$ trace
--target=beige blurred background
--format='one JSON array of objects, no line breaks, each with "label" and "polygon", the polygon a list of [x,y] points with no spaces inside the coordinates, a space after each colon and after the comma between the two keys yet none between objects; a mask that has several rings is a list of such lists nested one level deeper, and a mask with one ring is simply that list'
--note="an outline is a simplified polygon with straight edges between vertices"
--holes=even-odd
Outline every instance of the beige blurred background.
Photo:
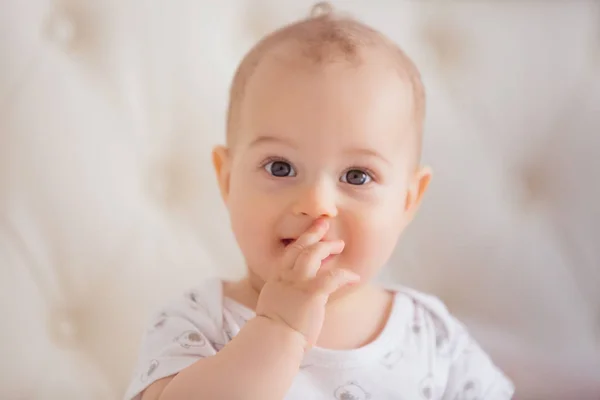
[{"label": "beige blurred background", "polygon": [[[210,148],[223,140],[227,88],[235,68],[245,51],[267,31],[307,14],[311,1],[95,0],[1,0],[0,7],[0,399],[119,399],[128,381],[147,313],[170,296],[208,275],[238,276],[244,271],[216,187],[210,163]],[[417,221],[409,228],[382,279],[405,283],[440,296],[517,383],[517,399],[600,399],[600,1],[417,1],[333,1],[336,6],[387,33],[411,55],[422,70],[430,98],[424,156],[435,172],[431,190]]]}]

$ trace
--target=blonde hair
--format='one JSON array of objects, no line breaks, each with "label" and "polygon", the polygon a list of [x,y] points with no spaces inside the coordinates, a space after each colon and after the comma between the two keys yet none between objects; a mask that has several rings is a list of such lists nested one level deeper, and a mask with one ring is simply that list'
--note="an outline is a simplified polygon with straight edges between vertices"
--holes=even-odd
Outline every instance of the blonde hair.
[{"label": "blonde hair", "polygon": [[237,68],[230,88],[227,118],[227,141],[230,142],[239,124],[241,106],[246,86],[254,71],[263,58],[270,50],[283,43],[295,43],[299,57],[317,65],[327,64],[338,61],[357,63],[361,62],[361,50],[369,48],[379,48],[389,53],[395,62],[402,77],[408,80],[412,89],[416,125],[415,140],[418,155],[421,151],[421,139],[425,114],[425,93],[420,74],[412,60],[392,41],[376,30],[350,17],[337,14],[329,2],[320,2],[313,6],[308,17],[278,29],[261,39],[245,56]]}]

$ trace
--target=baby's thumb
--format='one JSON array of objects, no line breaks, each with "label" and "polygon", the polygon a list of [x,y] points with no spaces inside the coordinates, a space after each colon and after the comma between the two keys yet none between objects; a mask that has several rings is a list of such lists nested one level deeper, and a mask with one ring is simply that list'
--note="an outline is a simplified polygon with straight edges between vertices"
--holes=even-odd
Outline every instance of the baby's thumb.
[{"label": "baby's thumb", "polygon": [[356,283],[360,281],[360,276],[346,269],[336,268],[317,275],[315,279],[316,290],[317,290],[319,294],[326,295],[330,295],[339,289],[347,285]]}]

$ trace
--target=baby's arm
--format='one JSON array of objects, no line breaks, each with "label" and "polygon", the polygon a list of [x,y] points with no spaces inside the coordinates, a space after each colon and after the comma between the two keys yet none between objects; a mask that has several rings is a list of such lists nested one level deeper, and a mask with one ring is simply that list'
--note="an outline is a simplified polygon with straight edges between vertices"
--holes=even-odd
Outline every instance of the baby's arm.
[{"label": "baby's arm", "polygon": [[282,266],[262,288],[256,309],[257,317],[247,322],[237,335],[219,352],[212,356],[200,359],[174,376],[157,381],[145,390],[142,400],[201,399],[219,399],[234,400],[241,399],[283,400],[298,370],[306,348],[315,343],[322,327],[327,299],[330,294],[351,282],[358,280],[358,276],[347,270],[335,269],[319,274],[322,259],[332,254],[340,253],[343,249],[343,242],[322,241],[329,226],[325,221],[317,221],[308,231],[288,247]]},{"label": "baby's arm", "polygon": [[233,340],[214,356],[201,359],[176,375],[156,382],[144,392],[142,400],[197,399],[282,399],[289,388],[293,379],[297,372],[304,353],[304,348],[306,341],[302,335],[292,329],[263,317],[258,317],[249,321]]}]

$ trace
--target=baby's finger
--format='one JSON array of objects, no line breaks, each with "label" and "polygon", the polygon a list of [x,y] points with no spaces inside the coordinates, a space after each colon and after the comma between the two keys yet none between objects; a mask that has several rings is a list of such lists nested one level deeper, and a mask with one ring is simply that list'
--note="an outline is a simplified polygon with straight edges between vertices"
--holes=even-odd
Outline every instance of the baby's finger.
[{"label": "baby's finger", "polygon": [[360,276],[349,270],[340,268],[336,268],[325,272],[317,276],[314,281],[314,288],[317,293],[328,296],[346,285],[360,282]]},{"label": "baby's finger", "polygon": [[290,269],[294,267],[296,260],[300,254],[316,243],[318,243],[326,234],[330,224],[325,219],[317,219],[305,233],[303,234],[286,248],[285,262],[285,268]]},{"label": "baby's finger", "polygon": [[335,241],[331,241],[319,242],[309,247],[299,254],[291,271],[293,279],[302,280],[313,278],[316,276],[321,266],[322,261],[331,255],[336,255],[342,253],[345,243],[341,240],[337,240]]}]

